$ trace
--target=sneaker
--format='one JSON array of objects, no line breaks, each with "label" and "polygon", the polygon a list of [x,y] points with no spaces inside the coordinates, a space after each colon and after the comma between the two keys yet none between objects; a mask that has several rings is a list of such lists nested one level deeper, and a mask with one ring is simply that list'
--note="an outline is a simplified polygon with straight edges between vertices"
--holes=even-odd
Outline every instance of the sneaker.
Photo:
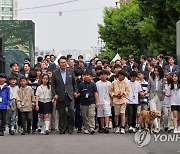
[{"label": "sneaker", "polygon": [[21,125],[20,127],[19,125],[17,131],[18,129],[18,133],[21,133],[22,131]]},{"label": "sneaker", "polygon": [[134,134],[136,132],[136,128],[132,127],[134,128],[132,129]]},{"label": "sneaker", "polygon": [[157,128],[155,128],[154,131],[155,134],[158,134],[159,133],[159,129]]},{"label": "sneaker", "polygon": [[14,129],[13,131],[12,129],[10,132],[11,135],[14,135],[15,133]]},{"label": "sneaker", "polygon": [[105,127],[104,132],[106,134],[110,133],[109,132],[109,128],[107,127]]},{"label": "sneaker", "polygon": [[130,126],[129,129],[129,133],[133,133],[133,127]]},{"label": "sneaker", "polygon": [[173,133],[176,134],[178,133],[178,129],[176,128],[175,127]]},{"label": "sneaker", "polygon": [[105,129],[103,128],[102,128],[97,131],[100,133],[104,133]]},{"label": "sneaker", "polygon": [[95,133],[94,129],[91,129],[90,132],[90,134],[94,134]]},{"label": "sneaker", "polygon": [[45,134],[45,130],[43,129],[42,128],[40,134]]},{"label": "sneaker", "polygon": [[26,132],[23,131],[21,134],[22,135],[26,135]]},{"label": "sneaker", "polygon": [[116,127],[115,129],[115,133],[118,134],[119,132],[119,127]]},{"label": "sneaker", "polygon": [[89,131],[88,130],[84,130],[84,134],[89,134]]},{"label": "sneaker", "polygon": [[77,133],[79,134],[82,133],[82,129],[78,129]]},{"label": "sneaker", "polygon": [[178,129],[178,133],[180,133],[180,126],[178,126],[177,129]]},{"label": "sneaker", "polygon": [[120,134],[125,134],[125,130],[126,129],[122,128],[121,127]]},{"label": "sneaker", "polygon": [[49,135],[49,130],[46,130],[44,134],[47,135]]}]

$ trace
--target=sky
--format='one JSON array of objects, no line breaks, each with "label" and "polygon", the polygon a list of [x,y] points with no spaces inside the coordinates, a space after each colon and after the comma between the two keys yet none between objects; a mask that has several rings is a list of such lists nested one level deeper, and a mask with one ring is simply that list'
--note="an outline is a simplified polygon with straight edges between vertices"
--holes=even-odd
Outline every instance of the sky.
[{"label": "sky", "polygon": [[[60,50],[75,49],[82,50],[87,49],[85,50],[90,50],[93,46],[97,46],[98,36],[98,23],[103,24],[103,8],[106,7],[111,7],[109,6],[115,7],[115,2],[118,0],[80,0],[71,3],[50,7],[34,9],[18,10],[18,20],[31,20],[35,23],[36,33],[36,38],[35,36],[36,43],[36,47],[42,50],[53,50],[51,49]],[[71,0],[18,0],[18,9],[30,8],[40,6],[53,4],[70,1]],[[96,10],[86,11],[73,12],[72,10],[95,9],[93,8],[97,8]],[[62,16],[59,16],[59,12],[62,12]]]}]

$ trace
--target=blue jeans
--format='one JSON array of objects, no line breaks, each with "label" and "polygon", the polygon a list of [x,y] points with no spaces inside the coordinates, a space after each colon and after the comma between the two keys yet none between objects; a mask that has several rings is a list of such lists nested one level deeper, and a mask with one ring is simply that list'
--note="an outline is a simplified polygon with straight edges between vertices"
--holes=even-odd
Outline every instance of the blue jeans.
[{"label": "blue jeans", "polygon": [[16,128],[17,120],[17,110],[13,111],[11,109],[7,111],[7,123],[9,128],[11,129],[12,127],[15,128]]}]

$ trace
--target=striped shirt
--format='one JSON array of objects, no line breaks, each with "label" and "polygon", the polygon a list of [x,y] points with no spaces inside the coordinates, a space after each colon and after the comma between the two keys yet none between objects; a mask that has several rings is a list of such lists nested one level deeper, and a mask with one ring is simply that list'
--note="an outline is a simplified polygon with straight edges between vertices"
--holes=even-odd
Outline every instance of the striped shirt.
[{"label": "striped shirt", "polygon": [[[139,82],[141,85],[143,91],[147,93],[148,91],[148,82],[144,80],[145,81],[139,81]],[[145,96],[139,96],[139,104],[147,104],[148,100],[148,94]]]}]

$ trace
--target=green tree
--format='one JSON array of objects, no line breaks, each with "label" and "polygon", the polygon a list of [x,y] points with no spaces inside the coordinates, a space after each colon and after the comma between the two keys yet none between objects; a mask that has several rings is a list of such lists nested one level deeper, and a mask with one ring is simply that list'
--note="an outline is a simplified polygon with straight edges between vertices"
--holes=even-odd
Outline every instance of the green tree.
[{"label": "green tree", "polygon": [[156,55],[161,52],[166,55],[171,55],[175,53],[176,45],[176,26],[175,28],[176,23],[179,19],[180,15],[180,0],[132,0],[126,5],[122,3],[120,8],[105,8],[104,13],[104,24],[99,26],[99,33],[101,38],[105,43],[105,47],[106,51],[102,55],[108,55],[107,51],[111,51],[118,52],[122,56],[126,56],[132,54],[138,57],[142,54],[149,55]]}]

